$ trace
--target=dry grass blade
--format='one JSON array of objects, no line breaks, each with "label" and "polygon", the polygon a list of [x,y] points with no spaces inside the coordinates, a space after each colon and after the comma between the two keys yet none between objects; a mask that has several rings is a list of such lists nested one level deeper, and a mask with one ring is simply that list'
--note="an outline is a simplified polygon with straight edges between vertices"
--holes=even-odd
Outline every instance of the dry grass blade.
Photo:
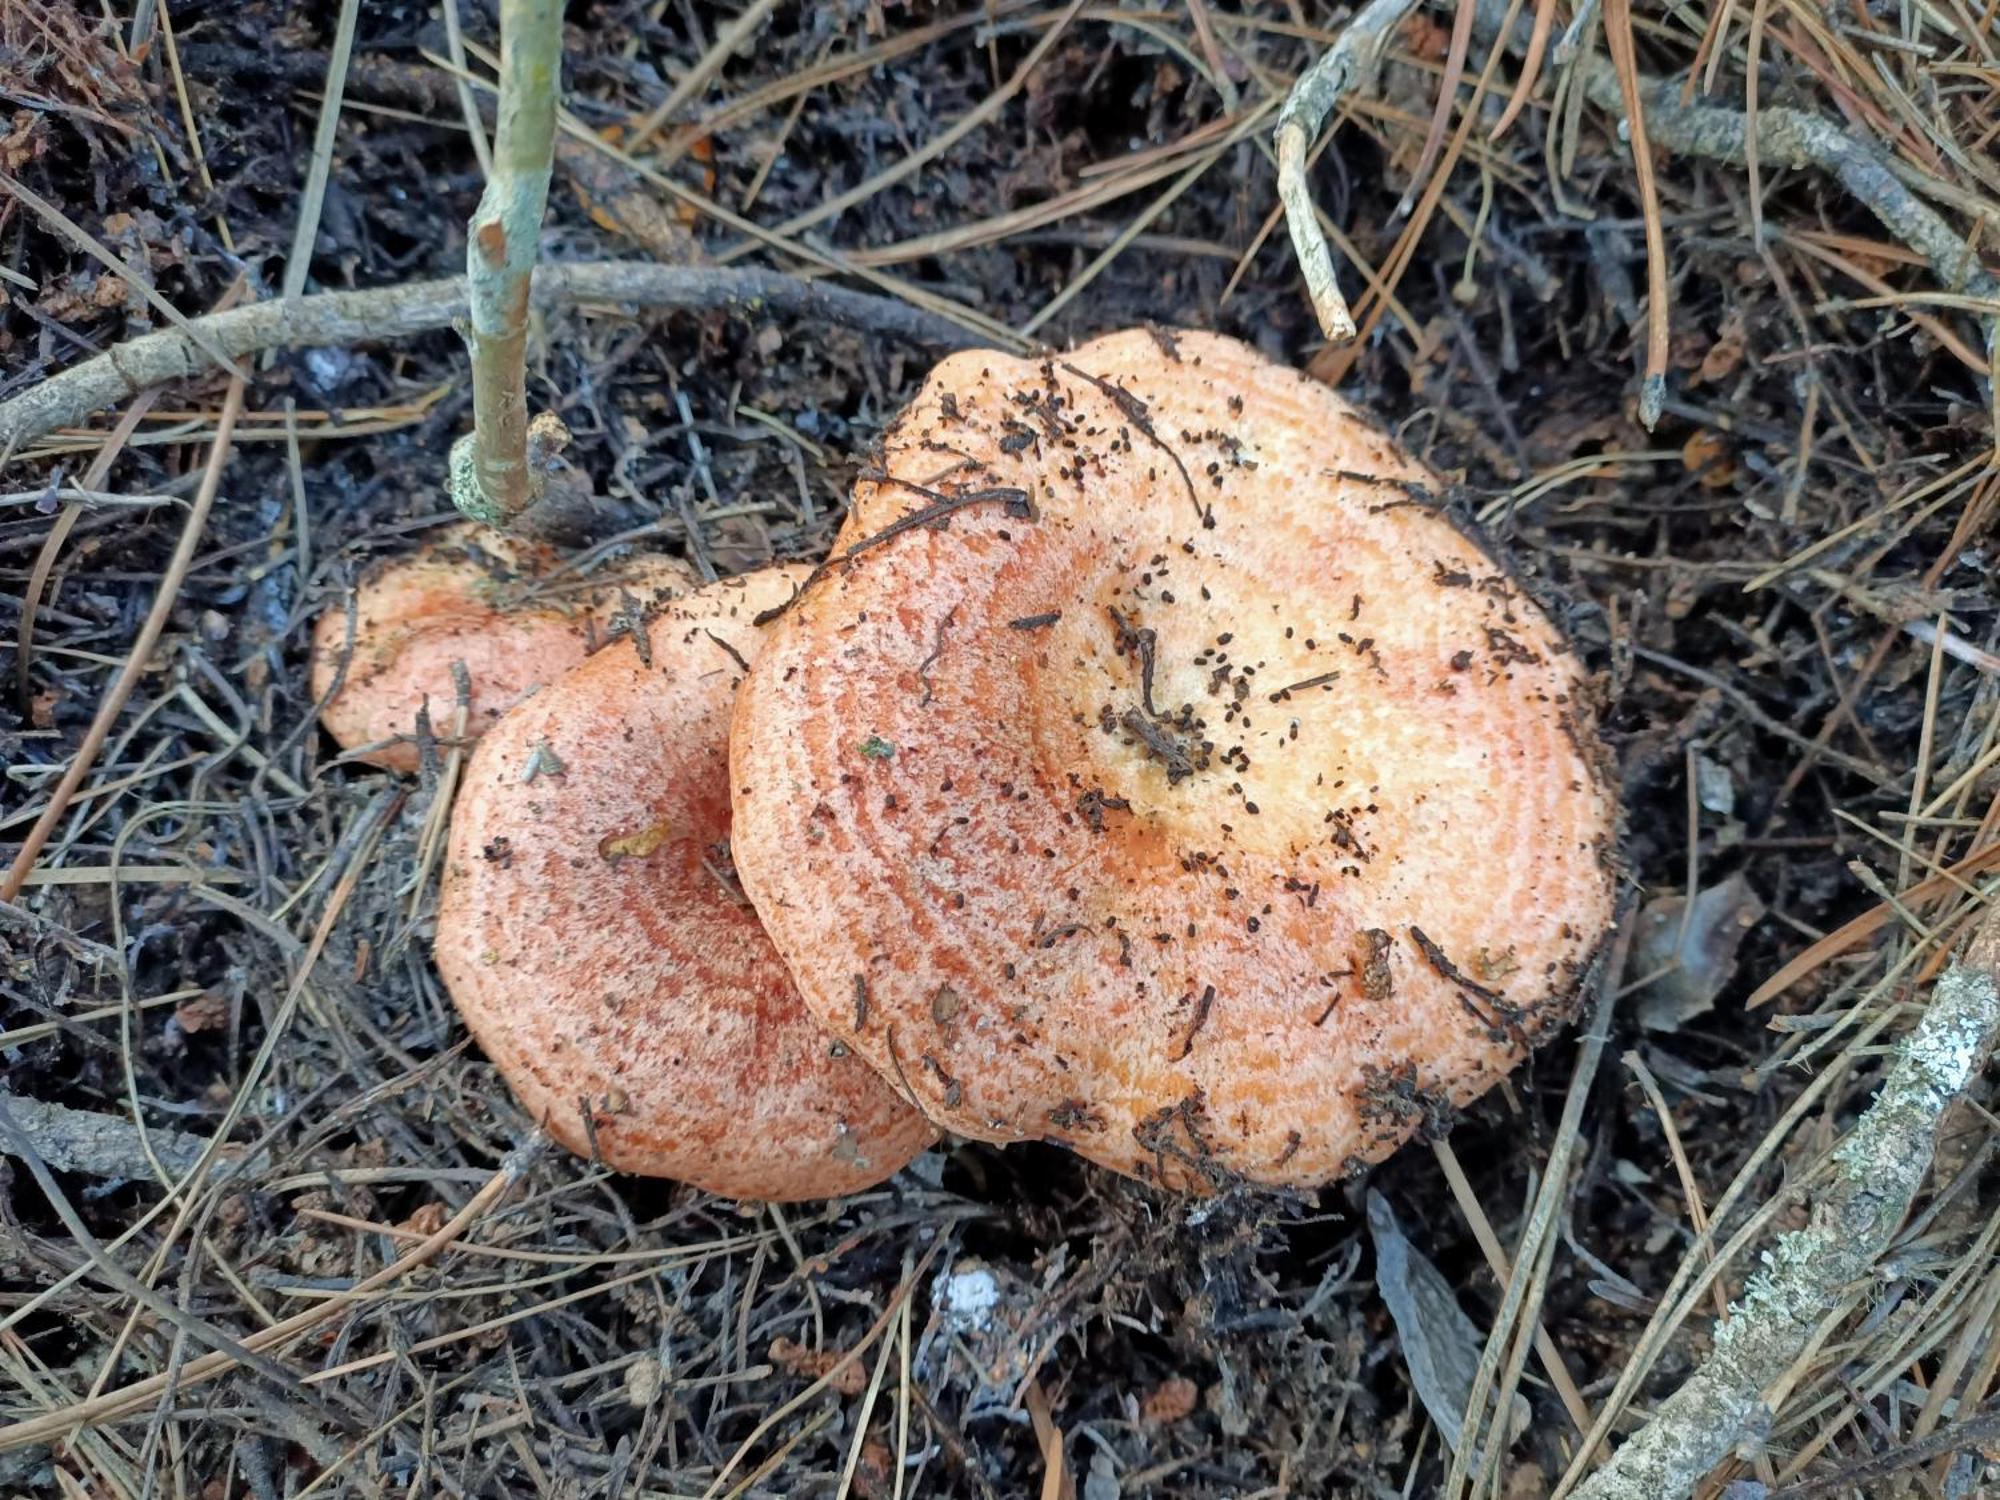
[{"label": "dry grass blade", "polygon": [[285,269],[281,295],[289,302],[302,294],[309,277],[327,189],[359,9],[359,0],[341,0],[323,99],[316,127],[307,181]]},{"label": "dry grass blade", "polygon": [[106,693],[89,728],[42,813],[23,840],[0,884],[0,902],[12,902],[18,897],[42,849],[98,755],[143,674],[149,669],[152,654],[165,629],[181,582],[193,560],[218,491],[222,470],[231,449],[231,436],[243,403],[244,381],[240,375],[233,378],[226,393],[206,469],[173,554],[151,606],[120,673]]},{"label": "dry grass blade", "polygon": [[[468,1202],[439,1229],[389,1265],[356,1283],[344,1294],[248,1336],[241,1341],[250,1352],[281,1351],[304,1334],[350,1312],[376,1294],[432,1261],[497,1205],[524,1176],[543,1148],[539,1139],[517,1149]],[[165,1394],[188,1390],[235,1367],[233,1357],[214,1352],[186,1362],[173,1377],[154,1376],[48,1414],[0,1428],[0,1454],[47,1443],[83,1427],[114,1421],[141,1410]]]}]

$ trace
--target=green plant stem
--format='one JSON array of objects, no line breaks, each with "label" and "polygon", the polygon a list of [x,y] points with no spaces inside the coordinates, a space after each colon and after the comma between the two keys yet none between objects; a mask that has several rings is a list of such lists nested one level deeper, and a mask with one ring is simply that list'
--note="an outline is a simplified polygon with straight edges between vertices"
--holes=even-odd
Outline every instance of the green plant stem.
[{"label": "green plant stem", "polygon": [[467,254],[470,315],[467,335],[473,366],[474,433],[453,452],[451,487],[455,503],[472,518],[504,529],[540,496],[528,452],[529,428],[525,384],[531,285],[552,170],[562,54],[561,7],[557,0],[503,0],[501,7],[501,61],[498,115],[491,176],[470,225]]}]

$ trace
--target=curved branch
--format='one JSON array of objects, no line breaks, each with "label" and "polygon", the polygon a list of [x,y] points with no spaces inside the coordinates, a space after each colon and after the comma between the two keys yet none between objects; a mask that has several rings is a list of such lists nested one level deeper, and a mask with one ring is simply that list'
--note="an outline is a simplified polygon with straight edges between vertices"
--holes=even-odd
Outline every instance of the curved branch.
[{"label": "curved branch", "polygon": [[[209,374],[219,364],[202,343],[232,359],[270,349],[295,349],[392,341],[453,326],[469,314],[466,285],[462,277],[365,290],[319,294],[288,303],[275,300],[189,320],[189,332],[170,329],[139,337],[83,362],[0,404],[0,461],[25,444],[128,399],[147,386]],[[771,271],[659,265],[645,261],[543,266],[536,274],[532,297],[543,308],[598,302],[644,308],[763,311],[858,329],[946,351],[983,346],[983,340],[949,320],[894,300]]]},{"label": "curved branch", "polygon": [[1338,344],[1351,341],[1357,334],[1350,310],[1339,289],[1331,255],[1306,178],[1307,151],[1325,119],[1348,94],[1371,91],[1389,41],[1415,0],[1373,0],[1346,25],[1336,43],[1297,79],[1280,113],[1273,137],[1278,163],[1278,190],[1298,264],[1324,336]]}]

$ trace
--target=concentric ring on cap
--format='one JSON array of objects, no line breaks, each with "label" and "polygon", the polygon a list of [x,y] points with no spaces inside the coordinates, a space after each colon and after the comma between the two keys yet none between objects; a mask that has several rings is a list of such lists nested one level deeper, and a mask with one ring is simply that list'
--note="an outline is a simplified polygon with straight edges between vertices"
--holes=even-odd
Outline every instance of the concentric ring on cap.
[{"label": "concentric ring on cap", "polygon": [[1220,336],[1131,331],[1041,361],[962,353],[941,363],[890,433],[829,561],[781,618],[739,699],[732,746],[737,868],[817,1017],[949,1129],[992,1141],[1055,1138],[1105,1166],[1177,1186],[1320,1183],[1390,1151],[1423,1124],[1487,1088],[1573,1010],[1581,978],[1613,916],[1615,812],[1578,664],[1544,611],[1435,508],[1436,478],[1328,389]]},{"label": "concentric ring on cap", "polygon": [[936,1135],[924,1118],[811,1020],[732,871],[726,749],[733,696],[763,637],[751,619],[793,589],[806,570],[793,567],[722,581],[661,608],[645,635],[604,649],[503,717],[477,745],[455,803],[437,921],[436,961],[458,1010],[523,1107],[567,1147],[622,1171],[680,1179],[731,1197],[783,1201],[837,1196],[876,1184],[903,1166]]}]

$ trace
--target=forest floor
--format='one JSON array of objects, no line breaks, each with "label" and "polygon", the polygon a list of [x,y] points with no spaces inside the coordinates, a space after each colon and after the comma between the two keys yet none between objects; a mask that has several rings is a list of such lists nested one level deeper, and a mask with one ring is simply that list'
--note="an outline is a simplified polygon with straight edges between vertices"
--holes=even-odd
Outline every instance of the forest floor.
[{"label": "forest floor", "polygon": [[[823,1206],[755,1210],[546,1152],[456,1021],[429,961],[426,838],[440,789],[341,760],[316,727],[305,640],[362,568],[445,521],[444,453],[470,420],[465,351],[449,328],[255,356],[212,513],[175,565],[230,379],[216,370],[15,438],[0,499],[0,867],[55,797],[63,811],[0,932],[0,1494],[83,1496],[1390,1496],[1459,1493],[1439,1424],[1501,1315],[1546,1332],[1478,1480],[1509,1499],[1555,1493],[1597,1417],[1624,1434],[1703,1357],[1715,1311],[1804,1205],[1786,1196],[1852,1127],[2000,857],[2000,621],[1993,606],[1992,270],[2000,260],[2000,41],[1991,0],[1538,5],[1555,27],[1537,67],[1449,7],[1412,10],[1376,86],[1347,98],[1311,176],[1364,337],[1323,342],[1278,213],[1270,127],[1291,83],[1349,14],[1316,3],[796,5],[576,0],[545,260],[769,266],[903,298],[991,342],[1065,342],[1144,322],[1230,331],[1364,402],[1440,472],[1513,563],[1569,597],[1569,627],[1602,686],[1628,803],[1631,929],[1594,1010],[1449,1131],[1322,1193],[1175,1200],[1046,1148],[942,1148],[877,1192]],[[465,64],[430,4],[368,0],[342,37],[335,6],[5,0],[0,20],[0,403],[123,341],[229,304],[457,275],[482,175],[468,122],[490,108],[491,6],[460,0]],[[600,305],[537,319],[529,387],[575,434],[570,455],[647,541],[723,573],[824,553],[857,467],[934,358],[919,342],[737,306],[693,312]],[[1787,1378],[1761,1451],[1713,1477],[1780,1494],[1969,1494],[1999,1449],[2000,1125],[1980,1093],[1948,1114],[1930,1184],[1884,1267]],[[74,794],[58,788],[165,588],[164,630]],[[1546,1179],[1545,1258],[1518,1308],[1502,1292]],[[1667,83],[1636,161],[1620,87],[1636,70]],[[1824,121],[1846,155],[1796,149],[1789,111]],[[1714,1298],[1680,1299],[1675,1276],[1722,1251]],[[311,1331],[255,1358],[242,1341],[315,1309]],[[453,1246],[363,1286],[458,1214]],[[341,93],[323,172],[314,153],[331,78]],[[1756,161],[1714,143],[1758,115]],[[1657,424],[1639,420],[1646,373],[1665,376]]]}]

